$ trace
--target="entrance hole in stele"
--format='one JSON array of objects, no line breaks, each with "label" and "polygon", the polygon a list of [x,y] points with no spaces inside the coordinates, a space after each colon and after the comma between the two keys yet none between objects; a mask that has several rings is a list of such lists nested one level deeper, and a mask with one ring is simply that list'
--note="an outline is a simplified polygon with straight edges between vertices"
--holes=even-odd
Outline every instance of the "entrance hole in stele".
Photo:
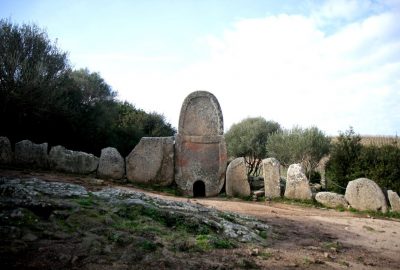
[{"label": "entrance hole in stele", "polygon": [[197,180],[193,185],[193,197],[204,197],[206,196],[205,189],[205,185],[203,181],[201,180]]}]

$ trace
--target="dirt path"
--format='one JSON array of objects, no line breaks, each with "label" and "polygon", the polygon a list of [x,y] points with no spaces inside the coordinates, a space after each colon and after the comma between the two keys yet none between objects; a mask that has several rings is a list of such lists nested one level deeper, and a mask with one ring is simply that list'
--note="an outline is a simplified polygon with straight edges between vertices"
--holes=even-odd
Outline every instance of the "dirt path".
[{"label": "dirt path", "polygon": [[[174,197],[141,190],[149,195],[175,200],[188,201],[223,211],[229,211],[254,216],[271,225],[273,234],[270,240],[268,251],[278,267],[283,263],[288,267],[302,267],[320,269],[323,262],[325,269],[328,265],[334,269],[400,269],[400,220],[390,219],[380,219],[356,215],[349,212],[341,212],[331,209],[323,209],[271,202],[245,202],[240,200],[219,198],[189,199]],[[130,189],[126,187],[120,187]]]},{"label": "dirt path", "polygon": [[261,253],[259,265],[265,265],[265,269],[289,269],[293,268],[314,269],[400,269],[400,220],[380,219],[360,216],[349,212],[341,212],[330,209],[322,209],[272,202],[247,202],[235,199],[215,198],[193,199],[175,197],[160,193],[147,191],[125,185],[120,185],[106,181],[102,182],[94,179],[58,174],[9,171],[0,170],[0,174],[5,176],[32,177],[36,176],[49,181],[59,181],[77,183],[85,186],[90,190],[97,190],[109,186],[142,191],[148,195],[155,196],[170,200],[188,201],[221,210],[235,212],[253,216],[265,221],[272,228],[272,232],[268,237],[268,245],[264,247],[254,247],[258,250],[247,250],[243,252]]}]

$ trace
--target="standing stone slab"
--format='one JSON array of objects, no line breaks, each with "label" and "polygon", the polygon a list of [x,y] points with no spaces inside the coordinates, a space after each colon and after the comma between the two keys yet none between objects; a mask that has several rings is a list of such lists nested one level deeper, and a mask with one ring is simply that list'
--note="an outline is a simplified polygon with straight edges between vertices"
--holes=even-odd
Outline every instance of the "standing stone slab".
[{"label": "standing stone slab", "polygon": [[345,198],[352,207],[358,210],[367,210],[387,212],[387,204],[385,196],[380,187],[373,181],[369,179],[365,178],[360,178],[349,182],[346,188]]},{"label": "standing stone slab", "polygon": [[278,160],[274,158],[267,158],[262,161],[263,167],[264,183],[265,193],[265,197],[270,199],[275,198],[279,198],[281,194],[280,183],[280,164]]},{"label": "standing stone slab", "polygon": [[240,157],[233,160],[228,166],[226,174],[226,194],[229,196],[239,196],[243,197],[250,196],[251,190],[250,192],[250,187],[247,176],[247,172],[244,158]]},{"label": "standing stone slab", "polygon": [[392,211],[399,212],[400,212],[400,199],[399,195],[395,192],[391,190],[388,190],[388,197],[391,207]]},{"label": "standing stone slab", "polygon": [[83,174],[88,174],[96,171],[100,159],[92,154],[89,154],[84,152],[76,151],[69,150],[64,147],[59,145],[60,146],[55,146],[51,148],[49,156],[50,162],[50,166],[52,169],[66,172],[70,173]]},{"label": "standing stone slab", "polygon": [[101,156],[100,154],[99,164],[97,172],[98,177],[105,179],[113,179],[117,180],[122,178],[125,173],[125,163],[124,159],[120,154],[117,149],[112,147],[108,147],[101,150]]},{"label": "standing stone slab", "polygon": [[24,140],[15,144],[15,160],[16,164],[24,166],[36,167],[41,168],[48,168],[48,153],[47,155],[48,147],[48,143],[36,144],[28,140]]},{"label": "standing stone slab", "polygon": [[312,192],[307,178],[303,166],[300,164],[293,164],[289,166],[287,174],[286,189],[284,195],[286,198],[295,199],[308,200],[312,200]]},{"label": "standing stone slab", "polygon": [[341,206],[347,208],[348,206],[348,204],[345,198],[344,199],[344,195],[331,192],[318,192],[315,197],[316,201],[328,207],[332,207],[333,208]]},{"label": "standing stone slab", "polygon": [[223,135],[223,118],[219,103],[215,96],[208,92],[204,91],[198,91],[190,94],[184,101],[181,110],[179,122],[178,133],[175,139],[175,181],[181,191],[186,195],[195,196],[198,191],[194,186],[199,187],[205,190],[198,193],[208,196],[214,196],[218,194],[224,185],[227,160],[227,155],[226,144]]},{"label": "standing stone slab", "polygon": [[13,155],[11,147],[11,144],[8,138],[6,137],[0,137],[0,164],[8,164],[12,163],[13,159]]},{"label": "standing stone slab", "polygon": [[139,143],[126,158],[126,172],[128,180],[136,183],[153,184],[165,186],[172,184],[174,177],[174,137],[143,137]]}]

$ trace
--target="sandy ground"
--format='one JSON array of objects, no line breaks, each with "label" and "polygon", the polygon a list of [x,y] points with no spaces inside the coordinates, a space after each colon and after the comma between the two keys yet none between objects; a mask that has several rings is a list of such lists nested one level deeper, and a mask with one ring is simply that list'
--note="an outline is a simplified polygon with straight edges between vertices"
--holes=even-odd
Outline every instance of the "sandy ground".
[{"label": "sandy ground", "polygon": [[[287,267],[325,268],[329,265],[333,269],[400,269],[400,220],[392,219],[380,219],[357,215],[350,212],[342,212],[332,209],[323,209],[271,202],[248,202],[235,199],[228,200],[223,198],[185,199],[145,192],[150,195],[176,200],[184,200],[225,211],[229,211],[254,216],[271,225],[273,233],[269,245],[269,251],[279,267],[283,261]],[[318,264],[323,262],[324,266]]]},{"label": "sandy ground", "polygon": [[125,185],[120,185],[106,181],[100,183],[95,179],[49,173],[10,171],[0,170],[0,175],[25,177],[26,176],[33,177],[37,176],[50,181],[61,181],[77,183],[86,186],[90,191],[110,186],[118,187],[122,189],[131,189],[143,191],[149,195],[171,200],[187,201],[203,205],[207,207],[213,207],[223,211],[229,211],[254,216],[266,222],[271,228],[267,246],[246,250],[244,252],[264,254],[257,263],[264,269],[400,269],[400,220],[377,218],[355,214],[350,212],[341,212],[330,209],[324,209],[272,202],[249,202],[236,199],[214,198],[191,199],[171,196],[158,192],[151,192]]}]

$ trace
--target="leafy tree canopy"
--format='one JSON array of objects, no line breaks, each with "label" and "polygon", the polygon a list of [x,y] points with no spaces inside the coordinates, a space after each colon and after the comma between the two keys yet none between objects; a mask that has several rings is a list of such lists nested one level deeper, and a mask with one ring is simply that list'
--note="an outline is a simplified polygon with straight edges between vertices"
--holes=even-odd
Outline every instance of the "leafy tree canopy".
[{"label": "leafy tree canopy", "polygon": [[288,166],[295,163],[302,163],[305,167],[310,177],[312,171],[317,167],[321,158],[329,153],[330,142],[330,138],[328,137],[316,127],[307,128],[305,129],[299,127],[295,127],[290,130],[284,130],[271,135],[267,144],[267,148],[269,155],[278,159],[283,165]]},{"label": "leafy tree canopy", "polygon": [[123,103],[115,99],[116,93],[104,80],[99,73],[91,72],[87,69],[72,70],[67,57],[67,53],[60,50],[55,42],[52,42],[44,31],[35,25],[15,25],[7,20],[0,20],[0,120],[2,124],[0,128],[0,135],[9,137],[14,142],[23,139],[29,139],[39,143],[45,141],[53,145],[60,144],[69,148],[99,154],[101,149],[108,146],[116,147],[123,155],[127,155],[132,149],[142,136],[166,136],[173,135],[175,131],[162,115],[155,113],[147,113],[128,103]]},{"label": "leafy tree canopy", "polygon": [[259,167],[262,160],[267,154],[266,144],[270,135],[280,130],[280,126],[277,122],[271,121],[267,121],[261,117],[257,117],[255,118],[247,118],[236,124],[232,125],[230,129],[226,132],[225,137],[227,145],[228,155],[232,157],[244,157],[248,166],[248,175],[259,175]]}]

